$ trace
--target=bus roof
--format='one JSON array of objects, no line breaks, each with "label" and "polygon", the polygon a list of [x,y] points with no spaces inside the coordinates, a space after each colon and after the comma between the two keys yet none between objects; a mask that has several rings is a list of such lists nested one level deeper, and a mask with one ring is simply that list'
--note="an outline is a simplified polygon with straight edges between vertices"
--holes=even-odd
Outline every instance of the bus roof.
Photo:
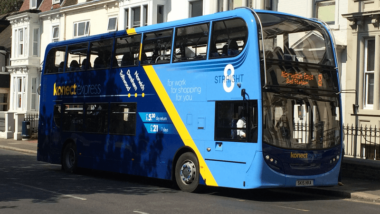
[{"label": "bus roof", "polygon": [[[213,21],[223,19],[236,17],[240,17],[244,18],[252,15],[250,9],[242,7],[229,11],[219,12],[212,14],[173,21],[156,24],[135,28],[134,29],[137,34],[154,31],[167,29],[170,28],[189,25],[190,24],[199,24],[204,23],[209,21]],[[116,36],[120,36],[127,35],[127,31],[125,30],[116,31],[100,34],[72,39],[51,43],[47,47],[47,51],[53,47],[69,45],[69,44],[76,43],[92,41]],[[295,17],[300,18],[318,23],[324,25],[323,23],[317,20],[286,13],[274,11],[264,10],[255,10],[255,12],[260,13],[267,13],[283,15]]]}]

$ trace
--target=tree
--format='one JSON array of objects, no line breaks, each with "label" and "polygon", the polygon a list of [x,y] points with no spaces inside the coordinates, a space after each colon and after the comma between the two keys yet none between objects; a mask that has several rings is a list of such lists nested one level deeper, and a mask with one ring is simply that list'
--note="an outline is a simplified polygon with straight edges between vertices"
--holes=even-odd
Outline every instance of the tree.
[{"label": "tree", "polygon": [[0,0],[0,15],[5,14],[11,12],[18,11],[23,3],[23,0]]}]

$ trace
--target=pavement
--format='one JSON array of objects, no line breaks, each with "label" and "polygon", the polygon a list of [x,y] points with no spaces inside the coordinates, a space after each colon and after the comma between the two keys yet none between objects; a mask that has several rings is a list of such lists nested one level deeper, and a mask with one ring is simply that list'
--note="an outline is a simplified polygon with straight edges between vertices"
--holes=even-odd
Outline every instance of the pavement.
[{"label": "pavement", "polygon": [[[361,179],[357,178],[343,177],[342,181],[344,185],[343,186],[321,187],[313,187],[297,188],[281,189],[281,191],[288,191],[304,193],[309,194],[316,194],[344,198],[349,198],[357,200],[369,202],[380,203],[380,181],[378,180]],[[12,139],[0,139],[0,149],[12,150],[33,155],[37,155],[37,140],[20,141],[16,141]]]}]

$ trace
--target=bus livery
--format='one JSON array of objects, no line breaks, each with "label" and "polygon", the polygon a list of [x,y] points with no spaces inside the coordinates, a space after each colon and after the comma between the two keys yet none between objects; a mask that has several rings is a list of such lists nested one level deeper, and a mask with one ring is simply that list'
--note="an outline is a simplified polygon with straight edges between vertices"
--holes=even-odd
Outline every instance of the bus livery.
[{"label": "bus livery", "polygon": [[187,19],[53,43],[49,44],[46,50],[42,75],[37,159],[43,161],[61,165],[66,172],[74,172],[79,168],[88,168],[176,181],[181,190],[190,192],[195,191],[199,185],[217,186],[246,189],[259,188],[304,186],[328,186],[336,184],[340,168],[342,144],[341,105],[338,73],[333,40],[325,25],[321,22],[278,12],[254,10],[247,8],[240,9]]}]

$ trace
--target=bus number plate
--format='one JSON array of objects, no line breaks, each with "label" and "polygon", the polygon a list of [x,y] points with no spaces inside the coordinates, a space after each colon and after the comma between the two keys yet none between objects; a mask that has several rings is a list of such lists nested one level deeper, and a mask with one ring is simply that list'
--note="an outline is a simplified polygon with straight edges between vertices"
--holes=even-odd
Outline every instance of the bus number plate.
[{"label": "bus number plate", "polygon": [[297,180],[296,182],[296,186],[313,186],[314,185],[313,180]]}]

